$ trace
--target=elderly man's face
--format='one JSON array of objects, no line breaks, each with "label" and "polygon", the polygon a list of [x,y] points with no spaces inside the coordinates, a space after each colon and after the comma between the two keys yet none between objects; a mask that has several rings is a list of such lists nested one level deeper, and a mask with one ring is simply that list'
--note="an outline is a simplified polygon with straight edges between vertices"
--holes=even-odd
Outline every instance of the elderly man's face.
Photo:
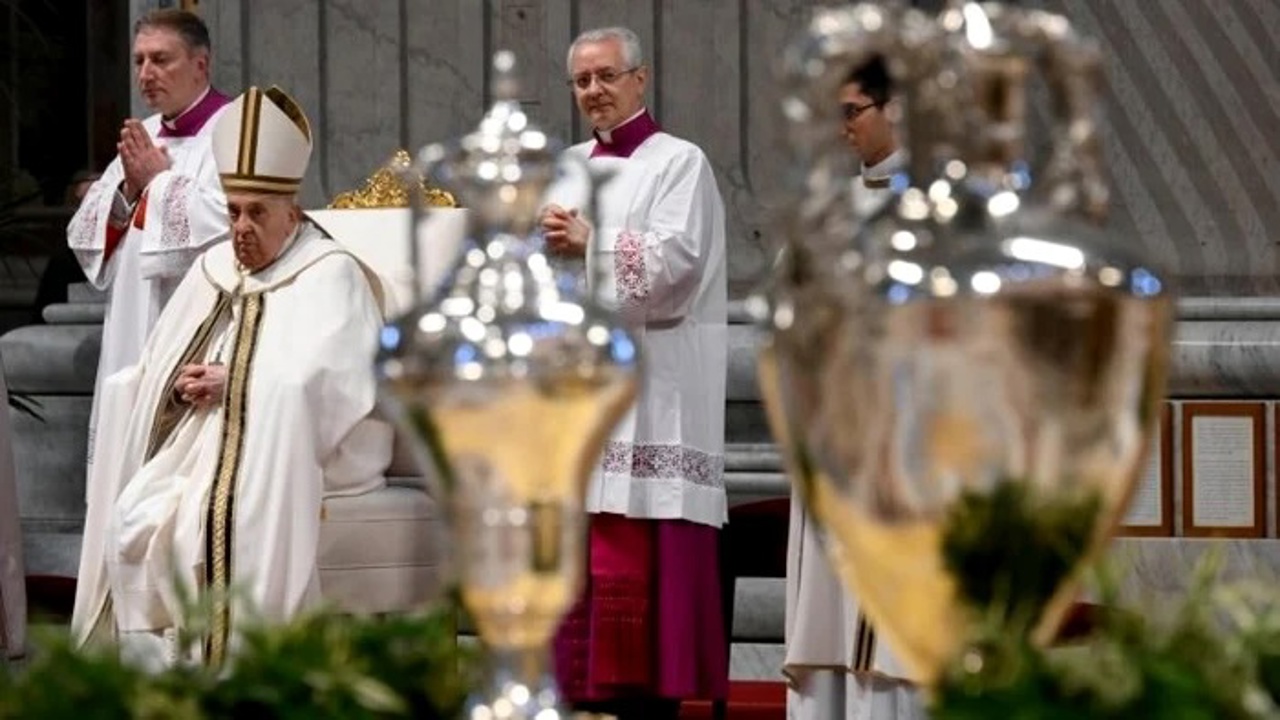
[{"label": "elderly man's face", "polygon": [[585,42],[575,47],[570,63],[570,77],[577,107],[596,129],[609,130],[635,114],[643,107],[647,72],[645,66],[631,67],[626,64],[622,43],[614,38],[598,42]]},{"label": "elderly man's face", "polygon": [[178,33],[162,27],[144,27],[134,36],[133,61],[139,91],[148,107],[166,117],[172,117],[182,112],[194,102],[208,85],[208,53],[201,49],[191,49]]},{"label": "elderly man's face", "polygon": [[276,259],[283,249],[286,241],[294,231],[301,217],[294,196],[287,196],[237,192],[228,192],[227,197],[228,210],[232,228],[234,253],[238,261],[250,271],[256,271],[264,268]]}]

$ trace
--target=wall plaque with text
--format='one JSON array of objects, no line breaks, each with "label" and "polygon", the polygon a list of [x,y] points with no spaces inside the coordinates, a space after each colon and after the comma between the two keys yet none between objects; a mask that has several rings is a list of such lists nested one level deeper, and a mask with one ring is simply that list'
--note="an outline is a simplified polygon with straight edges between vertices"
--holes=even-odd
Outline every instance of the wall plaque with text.
[{"label": "wall plaque with text", "polygon": [[1126,514],[1122,519],[1117,534],[1121,536],[1142,537],[1172,537],[1174,533],[1174,520],[1172,456],[1173,436],[1171,403],[1163,403],[1161,409],[1156,432],[1153,437],[1147,461],[1143,468]]},{"label": "wall plaque with text", "polygon": [[1185,536],[1256,538],[1265,537],[1265,402],[1242,402],[1234,403],[1201,402],[1182,405],[1183,524]]}]

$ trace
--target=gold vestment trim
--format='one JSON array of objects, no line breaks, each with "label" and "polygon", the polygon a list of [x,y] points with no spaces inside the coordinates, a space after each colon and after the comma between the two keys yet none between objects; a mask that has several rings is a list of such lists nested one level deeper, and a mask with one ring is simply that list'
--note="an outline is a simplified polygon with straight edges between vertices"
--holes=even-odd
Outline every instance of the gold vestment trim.
[{"label": "gold vestment trim", "polygon": [[241,176],[237,174],[221,174],[220,178],[224,191],[231,190],[280,194],[295,194],[300,187],[301,180],[295,179],[266,179],[262,176]]},{"label": "gold vestment trim", "polygon": [[235,491],[242,458],[250,370],[258,339],[265,298],[260,294],[244,296],[241,322],[237,334],[234,354],[228,372],[219,458],[213,484],[207,502],[205,533],[205,585],[211,605],[210,631],[204,642],[204,662],[211,667],[221,666],[225,661],[231,626],[230,590],[232,573]]},{"label": "gold vestment trim", "polygon": [[858,614],[854,660],[854,672],[870,672],[873,668],[875,641],[875,632],[865,615],[860,610]]},{"label": "gold vestment trim", "polygon": [[262,95],[260,89],[252,87],[246,92],[242,108],[241,131],[237,169],[238,174],[253,175],[255,167],[258,133],[258,125]]},{"label": "gold vestment trim", "polygon": [[301,107],[287,93],[277,86],[273,85],[264,91],[264,95],[290,119],[306,138],[308,142],[312,141],[311,127],[307,118]]}]

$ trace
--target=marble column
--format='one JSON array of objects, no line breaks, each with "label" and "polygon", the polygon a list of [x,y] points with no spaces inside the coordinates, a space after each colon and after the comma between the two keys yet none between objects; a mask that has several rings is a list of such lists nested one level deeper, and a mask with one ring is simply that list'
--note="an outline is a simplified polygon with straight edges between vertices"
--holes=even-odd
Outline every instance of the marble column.
[{"label": "marble column", "polygon": [[21,657],[25,652],[27,614],[22,539],[11,432],[8,411],[9,396],[3,373],[0,373],[0,401],[3,405],[0,415],[0,649],[10,658]]}]

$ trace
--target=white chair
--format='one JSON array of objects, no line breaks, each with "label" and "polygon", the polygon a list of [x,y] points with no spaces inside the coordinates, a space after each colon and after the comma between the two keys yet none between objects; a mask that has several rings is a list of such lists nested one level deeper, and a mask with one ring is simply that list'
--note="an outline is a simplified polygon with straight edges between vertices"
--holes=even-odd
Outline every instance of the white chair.
[{"label": "white chair", "polygon": [[397,436],[395,455],[387,475],[388,485],[384,488],[357,496],[328,498],[323,505],[318,559],[322,595],[326,601],[345,611],[358,614],[386,613],[416,609],[435,598],[440,588],[443,535],[439,511],[411,457],[405,437]]},{"label": "white chair", "polygon": [[[439,591],[441,561],[448,549],[440,547],[443,537],[439,512],[411,455],[408,439],[398,433],[394,458],[387,474],[388,487],[358,496],[331,498],[324,502],[319,553],[321,591],[326,601],[352,613],[384,613],[416,609],[428,601]],[[382,281],[387,317],[394,317],[407,310],[414,296],[407,239],[411,215],[406,207],[307,211],[308,216],[376,273]],[[419,227],[419,282],[424,291],[434,287],[452,266],[465,236],[466,212],[452,208],[432,210]]]}]

